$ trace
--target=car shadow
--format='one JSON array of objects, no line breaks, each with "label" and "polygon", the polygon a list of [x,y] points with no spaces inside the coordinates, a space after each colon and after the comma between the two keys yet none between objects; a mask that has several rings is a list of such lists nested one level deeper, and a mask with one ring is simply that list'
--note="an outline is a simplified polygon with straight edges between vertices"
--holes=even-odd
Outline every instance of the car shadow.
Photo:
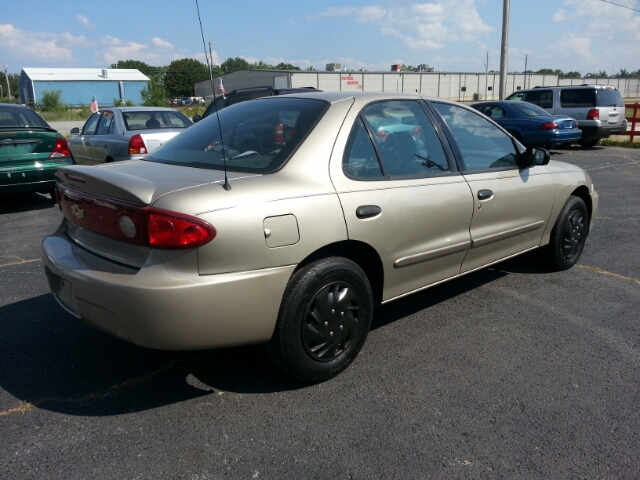
[{"label": "car shadow", "polygon": [[[72,415],[93,416],[110,416],[142,411],[211,395],[272,393],[307,388],[306,384],[293,380],[279,371],[269,360],[261,345],[191,352],[165,352],[138,347],[89,327],[62,310],[51,295],[47,294],[0,307],[0,387],[16,399],[0,416],[12,411],[24,411],[34,407]],[[519,260],[512,260],[493,268],[489,268],[379,307],[374,313],[372,329],[379,329],[398,320],[499,279],[513,272],[536,272],[535,268]]]},{"label": "car shadow", "polygon": [[52,208],[55,204],[48,194],[32,193],[22,193],[18,194],[0,194],[0,214],[18,213],[36,210],[40,210]]}]

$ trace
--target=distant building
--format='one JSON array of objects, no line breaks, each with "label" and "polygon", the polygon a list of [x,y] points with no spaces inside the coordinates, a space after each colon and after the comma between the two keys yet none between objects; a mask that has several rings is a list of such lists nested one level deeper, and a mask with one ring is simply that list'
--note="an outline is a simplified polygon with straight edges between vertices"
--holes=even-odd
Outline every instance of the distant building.
[{"label": "distant building", "polygon": [[70,106],[90,105],[94,95],[99,106],[112,106],[116,102],[124,103],[129,101],[136,105],[142,104],[141,90],[147,86],[149,78],[136,69],[65,68],[23,68],[19,80],[20,103],[25,104],[40,103],[44,91],[50,91],[61,90],[61,102]]}]

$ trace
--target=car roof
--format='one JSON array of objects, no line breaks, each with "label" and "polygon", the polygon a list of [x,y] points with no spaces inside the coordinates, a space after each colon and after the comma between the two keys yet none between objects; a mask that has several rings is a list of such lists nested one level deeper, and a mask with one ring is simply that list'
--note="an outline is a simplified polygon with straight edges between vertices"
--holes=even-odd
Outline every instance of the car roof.
[{"label": "car roof", "polygon": [[24,105],[19,104],[1,103],[0,104],[0,108],[15,109],[21,109],[32,110],[32,109]]},{"label": "car roof", "polygon": [[[365,92],[328,92],[317,91],[313,92],[304,92],[287,94],[286,98],[305,98],[326,101],[330,103],[335,103],[349,99],[355,99],[359,102],[364,102],[364,103],[383,100],[416,100],[420,99],[431,100],[446,101],[438,98],[434,99],[416,94],[408,93]],[[261,98],[253,101],[275,101],[283,97],[277,96]]]},{"label": "car roof", "polygon": [[135,111],[139,112],[144,111],[180,111],[175,109],[167,107],[158,107],[136,106],[130,106],[128,107],[105,107],[100,110],[115,110],[123,112],[128,112]]}]

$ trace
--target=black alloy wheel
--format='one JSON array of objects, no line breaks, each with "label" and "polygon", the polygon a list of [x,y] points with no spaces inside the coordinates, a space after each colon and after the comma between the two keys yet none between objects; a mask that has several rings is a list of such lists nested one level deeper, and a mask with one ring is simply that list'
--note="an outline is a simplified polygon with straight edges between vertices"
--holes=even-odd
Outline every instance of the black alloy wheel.
[{"label": "black alloy wheel", "polygon": [[582,199],[572,195],[568,199],[558,217],[551,232],[549,244],[539,250],[541,258],[551,270],[565,270],[570,268],[578,262],[584,248],[588,234],[589,217],[586,205]]}]

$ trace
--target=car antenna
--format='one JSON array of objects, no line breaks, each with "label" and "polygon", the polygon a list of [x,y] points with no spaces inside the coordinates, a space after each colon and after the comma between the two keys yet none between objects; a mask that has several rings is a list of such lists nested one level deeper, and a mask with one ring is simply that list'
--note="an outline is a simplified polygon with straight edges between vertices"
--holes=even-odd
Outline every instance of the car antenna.
[{"label": "car antenna", "polygon": [[203,29],[201,20],[198,0],[195,0],[197,9],[198,19],[199,21],[205,56],[209,65],[210,80],[211,84],[213,98],[214,108],[217,120],[220,137],[220,141],[222,149],[224,172],[224,180],[223,189],[227,191],[231,190],[231,186],[228,181],[225,149],[224,144],[217,103],[212,69],[211,49],[208,56],[207,53],[206,44],[204,38]]}]

